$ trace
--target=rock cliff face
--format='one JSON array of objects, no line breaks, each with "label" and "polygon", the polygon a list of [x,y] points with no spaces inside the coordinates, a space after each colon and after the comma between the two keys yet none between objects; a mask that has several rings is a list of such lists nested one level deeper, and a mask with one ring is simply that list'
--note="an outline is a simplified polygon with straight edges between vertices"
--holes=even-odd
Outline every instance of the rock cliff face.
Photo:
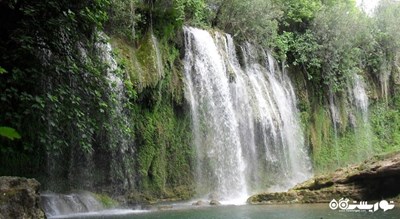
[{"label": "rock cliff face", "polygon": [[34,179],[30,179],[15,177],[2,176],[0,179],[0,219],[18,218],[19,219],[42,219],[46,218],[44,213],[40,207],[40,197],[39,192],[40,183]]},{"label": "rock cliff face", "polygon": [[287,192],[275,193],[266,193],[254,195],[248,199],[248,203],[253,204],[278,204],[301,203],[327,203],[334,199],[345,197],[356,200],[363,200],[367,201],[385,199],[400,199],[400,152],[382,156],[377,156],[360,164],[350,166],[346,168],[339,169],[333,173],[315,177],[296,186]]}]

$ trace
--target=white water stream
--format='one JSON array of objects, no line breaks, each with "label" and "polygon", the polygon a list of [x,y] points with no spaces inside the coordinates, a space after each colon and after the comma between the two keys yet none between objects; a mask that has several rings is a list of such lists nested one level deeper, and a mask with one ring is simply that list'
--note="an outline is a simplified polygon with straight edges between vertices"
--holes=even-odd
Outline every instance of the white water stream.
[{"label": "white water stream", "polygon": [[212,34],[204,30],[186,27],[185,32],[185,94],[191,108],[194,137],[194,143],[197,153],[197,169],[196,176],[198,193],[222,200],[223,203],[236,203],[243,202],[253,192],[270,188],[284,190],[306,179],[311,176],[311,165],[304,143],[303,135],[300,125],[294,89],[286,73],[279,71],[275,62],[270,54],[247,43],[241,47],[242,59],[242,65],[240,65],[235,46],[231,37],[217,32]]}]

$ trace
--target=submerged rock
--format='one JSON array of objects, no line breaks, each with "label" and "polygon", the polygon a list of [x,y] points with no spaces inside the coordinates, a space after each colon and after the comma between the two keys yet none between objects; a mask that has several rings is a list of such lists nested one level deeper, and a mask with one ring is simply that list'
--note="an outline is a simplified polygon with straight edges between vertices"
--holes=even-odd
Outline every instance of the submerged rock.
[{"label": "submerged rock", "polygon": [[400,153],[396,153],[383,156],[378,156],[361,164],[349,166],[349,167],[336,170],[334,173],[315,177],[296,186],[287,192],[273,193],[263,193],[252,196],[246,201],[250,204],[280,204],[303,203],[328,203],[333,199],[339,199],[344,197],[356,200],[368,201],[386,199],[396,199],[396,196],[399,197],[400,191],[398,184],[400,181]]},{"label": "submerged rock", "polygon": [[211,200],[210,203],[210,205],[215,205],[213,206],[221,205],[221,203],[219,201],[215,200]]},{"label": "submerged rock", "polygon": [[40,207],[40,199],[39,190],[40,184],[37,180],[33,179],[29,179],[17,177],[2,176],[0,179],[0,219],[16,218],[21,219],[39,219],[46,218],[44,213]]}]

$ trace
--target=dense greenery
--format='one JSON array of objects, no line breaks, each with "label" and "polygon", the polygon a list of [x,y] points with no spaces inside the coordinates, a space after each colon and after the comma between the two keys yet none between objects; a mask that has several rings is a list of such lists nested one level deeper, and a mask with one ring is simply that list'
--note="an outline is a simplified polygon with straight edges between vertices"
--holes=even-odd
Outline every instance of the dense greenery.
[{"label": "dense greenery", "polygon": [[[121,68],[129,75],[133,88],[139,92],[135,98],[131,99],[133,106],[133,119],[135,134],[137,170],[138,183],[130,196],[133,201],[142,200],[152,200],[155,196],[159,198],[188,198],[193,192],[192,185],[192,170],[191,161],[193,161],[191,143],[191,131],[189,115],[183,107],[183,90],[182,73],[178,68],[179,53],[175,47],[170,46],[171,42],[169,38],[162,38],[161,42],[154,41],[152,35],[148,34],[138,42],[138,48],[134,48],[127,42],[118,37],[114,37],[111,41],[117,52]],[[161,70],[157,64],[158,60],[162,62]],[[157,57],[157,49],[160,50],[161,57]]]},{"label": "dense greenery", "polygon": [[[313,97],[319,97],[317,101],[313,100],[308,113],[314,117],[309,119],[311,144],[313,148],[313,155],[316,169],[320,171],[335,168],[351,162],[359,161],[375,153],[381,153],[400,149],[397,136],[399,120],[396,100],[398,85],[397,76],[399,72],[397,67],[398,63],[398,37],[388,29],[384,28],[390,26],[390,22],[395,22],[396,18],[392,17],[392,13],[400,8],[399,2],[383,1],[373,17],[366,16],[356,10],[344,10],[343,6],[337,5],[331,8],[323,8],[317,14],[312,24],[310,33],[313,40],[309,47],[304,47],[308,53],[303,60],[298,58],[294,64],[300,64],[307,73],[309,87],[314,87]],[[353,114],[349,108],[349,99],[348,88],[352,83],[353,74],[363,75],[368,82],[368,95],[370,99],[370,110],[369,115],[370,123],[366,124],[358,119],[358,127],[354,128],[350,121],[349,114]],[[339,130],[335,133],[333,129],[332,116],[328,106],[330,102],[329,95],[334,95],[341,115]],[[303,58],[299,51],[296,56]],[[382,122],[389,118],[391,122]],[[321,105],[326,107],[321,110]],[[319,92],[324,90],[329,92]]]},{"label": "dense greenery", "polygon": [[[43,151],[48,150],[57,153],[68,150],[79,145],[83,153],[91,153],[94,142],[94,133],[103,129],[102,124],[107,124],[108,117],[96,107],[102,102],[105,108],[110,100],[103,88],[108,86],[107,78],[102,74],[106,66],[99,58],[99,51],[93,44],[98,38],[95,30],[102,27],[102,23],[107,19],[106,9],[109,1],[82,1],[72,4],[68,1],[1,1],[0,6],[2,19],[1,28],[1,42],[0,49],[2,66],[7,73],[1,75],[0,82],[2,112],[0,118],[2,124],[15,128],[22,135],[22,140],[11,142],[2,139],[2,165],[3,171],[15,171],[9,167],[10,159],[22,159],[25,163],[27,171],[39,169],[45,156]],[[35,153],[34,159],[23,159]]]},{"label": "dense greenery", "polygon": [[213,26],[233,35],[237,39],[243,41],[248,41],[261,44],[264,46],[272,46],[274,40],[277,36],[278,19],[282,13],[274,7],[278,7],[272,3],[274,1],[266,0],[253,0],[249,1],[233,0],[232,1],[226,0],[210,0],[208,1],[211,11],[209,20]]},{"label": "dense greenery", "polygon": [[[192,193],[193,175],[190,120],[183,96],[182,65],[182,25],[190,25],[205,28],[216,28],[233,35],[238,44],[247,41],[272,50],[280,61],[288,66],[299,91],[299,106],[308,143],[311,147],[315,169],[322,171],[346,164],[369,155],[400,149],[400,87],[400,29],[398,22],[400,2],[391,0],[383,0],[373,16],[368,16],[357,8],[354,0],[248,0],[49,0],[6,0],[0,2],[0,133],[0,174],[31,176],[48,179],[57,184],[50,189],[89,188],[130,195],[133,200],[150,200],[152,196],[171,198],[188,198]],[[356,73],[366,80],[370,100],[369,123],[364,123],[362,118],[351,107],[348,89]],[[329,108],[333,98],[339,110],[340,121],[335,121]],[[107,50],[108,41],[113,46],[113,52]],[[356,117],[354,123],[349,115]]]},{"label": "dense greenery", "polygon": [[[112,189],[113,194],[137,190],[168,197],[176,195],[187,198],[191,191],[191,149],[189,144],[191,137],[187,113],[182,109],[183,89],[178,63],[179,52],[169,41],[185,19],[193,18],[193,22],[202,15],[190,8],[198,2],[175,1],[170,4],[155,2],[123,1],[104,1],[8,1],[0,3],[1,16],[11,21],[7,23],[1,23],[1,110],[0,123],[6,126],[1,128],[1,134],[10,139],[20,137],[13,127],[21,134],[21,139],[12,141],[1,137],[0,174],[33,176],[43,180],[45,188],[60,190],[72,188],[101,189]],[[109,57],[106,43],[108,39],[102,34],[102,30],[112,35],[121,51],[114,55],[118,63],[115,68]],[[154,22],[154,31],[163,36],[159,44],[151,32]],[[119,88],[119,80],[124,84],[125,89]],[[167,21],[164,16],[171,16]]]}]

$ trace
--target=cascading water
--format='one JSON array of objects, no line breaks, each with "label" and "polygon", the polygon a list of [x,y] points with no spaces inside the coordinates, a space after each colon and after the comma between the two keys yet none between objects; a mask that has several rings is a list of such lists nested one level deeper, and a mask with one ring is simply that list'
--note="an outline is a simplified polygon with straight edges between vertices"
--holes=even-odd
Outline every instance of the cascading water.
[{"label": "cascading water", "polygon": [[[106,74],[108,85],[107,92],[109,103],[113,108],[108,110],[112,112],[110,118],[112,124],[117,124],[119,125],[109,127],[107,139],[105,143],[118,146],[109,150],[106,156],[100,153],[96,154],[96,151],[85,156],[86,160],[80,162],[81,156],[74,157],[71,163],[69,172],[82,177],[71,177],[70,180],[77,184],[73,186],[65,186],[66,182],[61,182],[54,177],[50,177],[48,189],[55,191],[64,191],[72,188],[79,189],[90,189],[94,187],[95,181],[99,182],[106,181],[117,188],[112,191],[116,194],[120,194],[124,191],[131,189],[133,186],[135,176],[134,171],[135,166],[133,141],[127,135],[127,130],[131,130],[132,126],[129,122],[129,118],[124,109],[124,104],[127,100],[126,98],[124,84],[121,76],[116,74],[117,67],[117,63],[112,54],[112,46],[108,43],[97,43],[96,45],[100,52],[100,57],[104,63],[108,65]],[[42,196],[42,205],[48,217],[57,217],[61,215],[94,212],[104,210],[102,204],[90,193],[75,193],[67,195],[52,193],[47,193]],[[48,163],[58,163],[57,159],[50,157]],[[127,211],[118,211],[112,212],[108,211],[107,214],[119,214]],[[103,40],[108,40],[104,33],[99,33]],[[54,171],[56,168],[50,166],[50,171]],[[84,165],[79,164],[84,163]]]},{"label": "cascading water", "polygon": [[354,77],[352,93],[353,93],[355,105],[357,109],[361,112],[362,116],[363,122],[368,122],[368,97],[366,93],[365,88],[366,87],[364,82],[362,79],[362,77],[356,74],[355,73]]},{"label": "cascading water", "polygon": [[186,47],[185,68],[187,95],[192,107],[194,128],[195,132],[195,144],[197,148],[200,168],[197,177],[200,188],[206,185],[206,189],[213,186],[216,197],[222,197],[228,199],[247,196],[247,189],[244,174],[244,163],[239,133],[239,124],[236,118],[229,86],[229,80],[226,74],[226,67],[215,43],[214,40],[208,32],[202,30],[192,29],[186,29]]},{"label": "cascading water", "polygon": [[47,193],[42,195],[41,196],[41,204],[46,213],[47,217],[51,217],[76,213],[80,213],[94,211],[98,211],[103,209],[103,205],[90,193],[83,193],[79,194],[77,193],[67,194],[69,195],[59,194]]},{"label": "cascading water", "polygon": [[164,75],[164,70],[162,62],[161,54],[159,48],[158,42],[156,36],[155,38],[154,34],[151,34],[151,39],[153,47],[155,52],[157,68],[157,71],[159,79],[161,79]]},{"label": "cascading water", "polygon": [[[132,168],[135,162],[133,158],[134,151],[133,142],[129,137],[124,130],[131,130],[132,126],[129,122],[127,114],[124,110],[124,103],[127,102],[125,92],[124,84],[120,75],[116,75],[117,63],[112,54],[112,48],[110,43],[97,44],[102,52],[102,58],[104,63],[108,64],[107,72],[107,76],[110,86],[109,91],[110,99],[112,102],[114,113],[112,119],[111,117],[113,123],[119,123],[118,127],[124,127],[122,130],[118,128],[112,127],[110,129],[110,134],[109,138],[111,144],[118,145],[118,150],[112,154],[113,160],[112,158],[113,178],[123,179],[123,188],[128,189],[133,188],[134,176]],[[101,35],[105,40],[106,36]]]},{"label": "cascading water", "polygon": [[331,115],[333,127],[334,135],[334,147],[336,159],[337,162],[339,162],[339,147],[337,143],[338,135],[338,126],[341,120],[340,121],[339,111],[337,106],[335,102],[335,97],[333,92],[331,88],[329,90],[329,107]]},{"label": "cascading water", "polygon": [[386,69],[388,68],[382,67],[381,72],[383,73],[379,74],[379,75],[381,90],[381,94],[384,98],[388,103],[389,87],[389,82],[390,74],[390,70]]},{"label": "cascading water", "polygon": [[366,91],[366,87],[365,83],[363,79],[360,75],[356,74],[353,76],[353,80],[351,88],[352,104],[354,106],[356,114],[360,117],[356,126],[356,130],[355,130],[359,140],[358,142],[360,147],[363,149],[359,152],[362,159],[371,154],[373,149],[372,150],[371,137],[372,133],[369,121],[369,115],[368,108],[369,104],[368,97]]},{"label": "cascading water", "polygon": [[232,38],[228,35],[214,33],[214,38],[208,31],[184,27],[186,52],[184,61],[185,67],[185,94],[191,108],[194,137],[194,142],[197,152],[197,169],[196,173],[198,193],[204,195],[208,193],[228,203],[239,200],[244,201],[250,193],[267,186],[282,190],[308,178],[311,174],[311,165],[305,149],[303,136],[299,122],[294,91],[287,74],[278,70],[272,56],[264,51],[259,51],[248,43],[241,48],[243,67],[239,64]]},{"label": "cascading water", "polygon": [[[357,74],[353,74],[348,80],[347,85],[347,93],[340,94],[348,98],[343,100],[340,109],[337,105],[341,99],[332,92],[332,89],[329,90],[329,107],[332,120],[333,131],[334,149],[336,158],[335,159],[338,166],[343,165],[344,160],[342,159],[343,151],[339,142],[343,136],[339,136],[343,133],[343,127],[340,125],[346,125],[348,120],[351,128],[354,133],[356,140],[352,147],[346,150],[353,150],[356,152],[353,159],[361,161],[372,154],[371,134],[372,136],[369,120],[368,106],[369,106],[367,93],[366,92],[366,86],[361,76]],[[341,115],[348,115],[347,121]]]},{"label": "cascading water", "polygon": [[[329,98],[328,100],[330,113],[332,121],[334,150],[336,158],[335,159],[339,167],[344,162],[341,156],[343,149],[338,141],[344,136],[339,136],[343,133],[344,127],[342,125],[346,126],[348,120],[351,129],[354,133],[354,136],[358,139],[351,148],[346,150],[354,150],[357,152],[353,159],[361,161],[372,154],[371,134],[372,136],[369,120],[368,106],[369,106],[365,83],[361,75],[354,74],[348,78],[347,85],[347,93],[339,93],[343,96],[336,96],[331,87],[329,90]],[[340,117],[344,115],[348,115],[347,119]],[[338,107],[339,101],[343,101],[339,104],[340,108]],[[345,97],[348,99],[340,99]]]},{"label": "cascading water", "polygon": [[79,193],[63,194],[46,193],[41,195],[41,207],[45,212],[47,218],[88,218],[93,216],[102,217],[118,217],[122,215],[132,215],[132,214],[148,212],[148,210],[118,208],[120,209],[108,209],[97,199],[95,194],[87,192],[83,192]]}]

